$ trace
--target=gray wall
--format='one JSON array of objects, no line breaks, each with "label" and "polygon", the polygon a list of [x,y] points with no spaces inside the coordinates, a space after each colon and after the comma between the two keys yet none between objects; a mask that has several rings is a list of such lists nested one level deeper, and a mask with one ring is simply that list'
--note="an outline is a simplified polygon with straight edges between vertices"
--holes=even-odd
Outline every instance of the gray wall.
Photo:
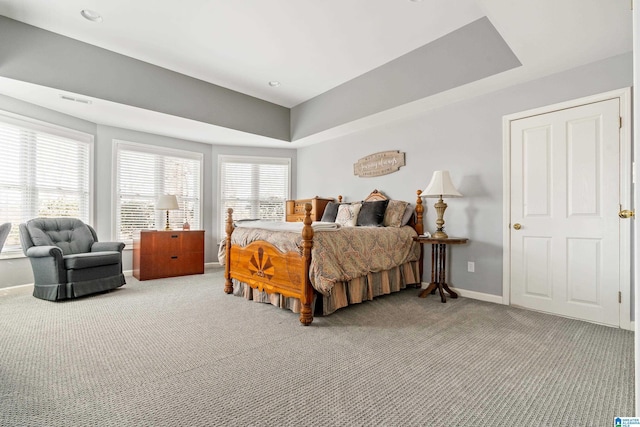
[{"label": "gray wall", "polygon": [[[298,150],[298,196],[302,198],[314,195],[331,196],[344,195],[348,202],[361,199],[374,189],[379,189],[392,198],[415,202],[416,190],[425,188],[434,170],[449,169],[455,185],[465,197],[458,199],[447,199],[448,208],[445,215],[445,229],[450,236],[464,236],[470,239],[469,245],[452,247],[449,259],[450,281],[455,287],[493,295],[502,295],[503,207],[502,119],[504,115],[599,93],[632,85],[632,55],[629,53],[438,109],[410,119],[378,127]],[[399,150],[406,153],[406,166],[395,173],[377,178],[361,178],[353,176],[353,164],[360,158],[373,153],[388,150]],[[433,232],[435,228],[434,199],[426,199],[427,214],[425,222],[426,230]],[[475,262],[475,273],[467,273],[467,261]],[[430,258],[425,263],[425,271],[430,271]]]},{"label": "gray wall", "polygon": [[287,108],[212,84],[138,60],[4,17],[0,17],[0,57],[0,76],[54,88],[203,122],[287,141],[290,140],[290,114]]},{"label": "gray wall", "polygon": [[520,62],[487,18],[483,17],[425,45],[296,106],[291,110],[292,140],[294,141],[337,126],[417,100],[520,66]]},{"label": "gray wall", "polygon": [[[296,150],[288,149],[253,148],[205,144],[96,124],[82,120],[8,97],[0,95],[0,109],[88,133],[94,135],[94,216],[93,221],[100,241],[113,240],[115,220],[112,206],[113,172],[113,143],[114,139],[203,153],[203,228],[205,232],[205,262],[217,262],[217,242],[220,241],[217,210],[218,185],[217,154],[247,155],[277,157],[287,157],[292,159],[292,179],[296,178]],[[0,259],[0,288],[19,285],[33,282],[33,277],[28,259],[22,257],[7,259]],[[124,269],[129,271],[132,267],[132,248],[128,244],[123,257]],[[292,196],[295,196],[295,182],[292,188]]]}]

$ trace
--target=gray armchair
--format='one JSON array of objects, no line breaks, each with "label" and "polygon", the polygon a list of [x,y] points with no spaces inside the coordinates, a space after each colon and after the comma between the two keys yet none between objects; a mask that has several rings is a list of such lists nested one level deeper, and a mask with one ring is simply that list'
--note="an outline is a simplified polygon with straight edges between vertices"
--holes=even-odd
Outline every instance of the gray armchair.
[{"label": "gray armchair", "polygon": [[1,252],[5,242],[12,227],[12,223],[5,223],[1,225],[0,226],[0,252]]},{"label": "gray armchair", "polygon": [[78,297],[94,293],[106,291],[122,286],[126,283],[122,270],[122,251],[125,245],[119,242],[99,242],[95,230],[78,219],[68,218],[37,218],[20,225],[19,230],[21,243],[24,254],[30,259],[34,275],[34,297],[52,301]]}]

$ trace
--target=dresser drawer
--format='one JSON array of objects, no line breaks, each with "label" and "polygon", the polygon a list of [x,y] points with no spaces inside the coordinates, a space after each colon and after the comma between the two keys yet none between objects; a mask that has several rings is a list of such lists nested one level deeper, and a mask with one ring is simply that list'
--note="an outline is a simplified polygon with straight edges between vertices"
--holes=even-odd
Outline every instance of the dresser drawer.
[{"label": "dresser drawer", "polygon": [[335,199],[329,199],[314,197],[316,198],[309,199],[287,200],[285,205],[286,209],[286,221],[291,222],[303,221],[305,213],[305,204],[310,204],[312,209],[310,213],[312,221],[320,221],[324,212],[326,205]]}]

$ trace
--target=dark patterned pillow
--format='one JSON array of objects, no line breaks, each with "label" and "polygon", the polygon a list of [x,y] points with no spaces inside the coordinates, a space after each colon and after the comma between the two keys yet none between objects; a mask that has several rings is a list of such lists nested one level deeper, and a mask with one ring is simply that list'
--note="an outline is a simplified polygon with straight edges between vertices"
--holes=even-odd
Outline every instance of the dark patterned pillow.
[{"label": "dark patterned pillow", "polygon": [[359,212],[357,220],[357,226],[383,226],[383,223],[386,209],[388,204],[388,200],[379,200],[381,201],[364,202]]},{"label": "dark patterned pillow", "polygon": [[335,222],[338,211],[338,209],[340,205],[340,203],[334,202],[329,202],[326,206],[321,219],[322,222]]},{"label": "dark patterned pillow", "polygon": [[391,227],[401,227],[403,217],[408,203],[403,201],[391,200],[388,205],[385,213],[383,222],[384,226]]}]

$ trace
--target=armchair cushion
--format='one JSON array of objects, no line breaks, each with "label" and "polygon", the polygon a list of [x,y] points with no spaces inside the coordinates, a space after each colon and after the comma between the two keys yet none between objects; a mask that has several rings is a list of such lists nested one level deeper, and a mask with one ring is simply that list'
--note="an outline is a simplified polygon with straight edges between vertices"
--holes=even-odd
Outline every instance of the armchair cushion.
[{"label": "armchair cushion", "polygon": [[78,254],[64,255],[64,263],[65,269],[81,269],[97,267],[106,265],[119,264],[121,260],[121,254],[116,251],[105,252],[94,252]]}]

